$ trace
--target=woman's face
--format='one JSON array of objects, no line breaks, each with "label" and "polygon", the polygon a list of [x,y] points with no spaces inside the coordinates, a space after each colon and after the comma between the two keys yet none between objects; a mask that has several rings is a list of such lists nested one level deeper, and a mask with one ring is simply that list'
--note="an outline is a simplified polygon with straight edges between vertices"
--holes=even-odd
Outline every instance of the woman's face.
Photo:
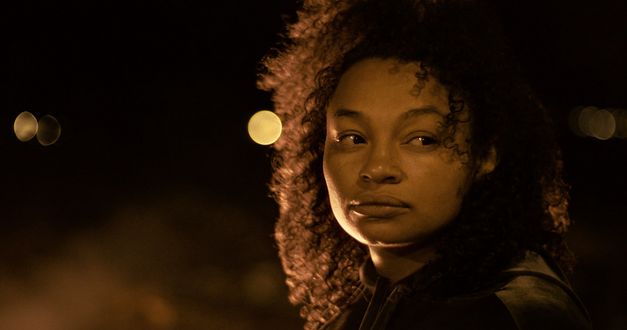
[{"label": "woman's face", "polygon": [[[419,63],[401,63],[396,60],[372,58],[360,61],[349,68],[342,76],[327,109],[327,132],[323,162],[324,174],[334,215],[343,229],[358,241],[367,245],[397,247],[424,243],[457,216],[465,193],[471,180],[468,161],[451,149],[440,145],[445,116],[449,111],[447,90],[432,76],[421,82],[416,76],[420,69]],[[467,150],[468,123],[460,122],[457,126],[456,143],[463,150]],[[461,117],[467,117],[468,113],[462,112]]]}]

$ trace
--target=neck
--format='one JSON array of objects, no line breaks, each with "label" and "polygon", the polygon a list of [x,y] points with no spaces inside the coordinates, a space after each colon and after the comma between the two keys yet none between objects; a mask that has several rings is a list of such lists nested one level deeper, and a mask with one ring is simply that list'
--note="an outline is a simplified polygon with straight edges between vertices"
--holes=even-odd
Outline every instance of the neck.
[{"label": "neck", "polygon": [[395,283],[417,271],[424,267],[430,261],[434,258],[436,254],[434,248],[430,246],[423,247],[416,249],[416,247],[386,247],[370,246],[369,249],[371,258],[378,274],[388,279],[393,283]]}]

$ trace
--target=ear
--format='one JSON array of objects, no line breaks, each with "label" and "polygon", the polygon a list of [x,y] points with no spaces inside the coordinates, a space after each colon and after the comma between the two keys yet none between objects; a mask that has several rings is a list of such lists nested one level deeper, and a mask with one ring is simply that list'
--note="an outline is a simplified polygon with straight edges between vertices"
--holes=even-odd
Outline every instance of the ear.
[{"label": "ear", "polygon": [[475,179],[478,179],[494,171],[494,170],[498,163],[498,156],[496,150],[493,145],[488,151],[486,157],[480,160],[475,174]]}]

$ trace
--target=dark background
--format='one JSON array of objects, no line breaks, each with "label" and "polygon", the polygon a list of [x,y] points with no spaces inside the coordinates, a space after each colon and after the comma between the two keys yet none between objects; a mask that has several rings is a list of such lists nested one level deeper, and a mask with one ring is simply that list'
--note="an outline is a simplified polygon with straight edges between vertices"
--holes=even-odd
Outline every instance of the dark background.
[{"label": "dark background", "polygon": [[[269,148],[254,144],[247,135],[246,123],[255,111],[272,108],[268,95],[255,89],[257,62],[277,41],[285,20],[294,20],[295,1],[216,2],[191,0],[123,1],[24,1],[0,6],[0,61],[0,207],[0,328],[5,329],[277,329],[301,327],[297,310],[289,305],[271,234],[277,207],[268,196],[266,184],[270,175]],[[591,312],[596,329],[626,329],[627,317],[624,256],[626,251],[627,141],[618,138],[605,141],[575,136],[568,128],[568,113],[576,106],[627,108],[627,2],[616,0],[594,1],[500,1],[507,28],[531,82],[550,108],[564,152],[567,178],[572,187],[571,213],[575,223],[568,239],[580,262],[573,283]],[[35,139],[25,143],[16,140],[12,128],[15,117],[22,111],[55,116],[63,128],[57,144],[43,148]]]}]

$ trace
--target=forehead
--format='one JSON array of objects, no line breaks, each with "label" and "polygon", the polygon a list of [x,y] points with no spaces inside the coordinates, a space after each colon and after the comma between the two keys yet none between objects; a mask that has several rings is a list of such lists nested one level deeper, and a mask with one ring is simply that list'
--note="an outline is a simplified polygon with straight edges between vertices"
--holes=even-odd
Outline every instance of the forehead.
[{"label": "forehead", "polygon": [[419,62],[401,62],[395,59],[368,58],[360,61],[351,66],[342,76],[330,101],[330,109],[353,109],[359,111],[372,111],[383,110],[387,113],[392,114],[396,111],[405,111],[416,108],[435,108],[443,115],[448,114],[448,90],[431,75],[424,71]]}]

